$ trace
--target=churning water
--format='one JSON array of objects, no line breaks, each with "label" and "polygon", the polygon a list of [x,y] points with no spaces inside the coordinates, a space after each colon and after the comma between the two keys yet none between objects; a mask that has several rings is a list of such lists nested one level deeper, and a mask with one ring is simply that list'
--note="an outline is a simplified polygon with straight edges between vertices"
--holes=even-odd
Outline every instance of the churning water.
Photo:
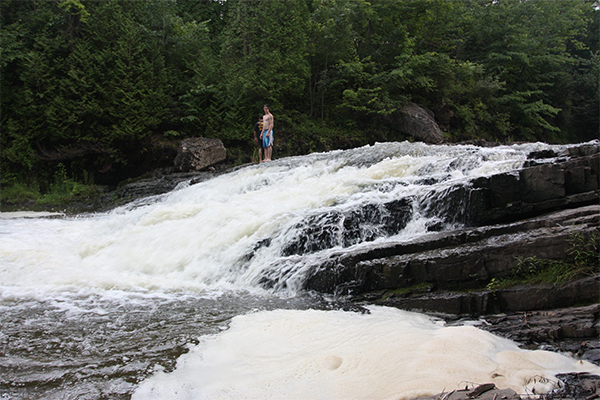
[{"label": "churning water", "polygon": [[492,382],[524,393],[559,372],[600,371],[597,367],[552,352],[520,350],[514,343],[470,326],[451,327],[423,315],[375,306],[366,314],[340,310],[335,301],[303,291],[304,277],[323,258],[342,249],[373,245],[388,240],[403,241],[434,230],[452,230],[465,222],[445,205],[431,206],[433,199],[442,199],[445,192],[476,177],[518,170],[531,151],[564,148],[540,143],[490,148],[467,146],[432,146],[406,142],[379,144],[351,150],[288,158],[241,169],[195,185],[182,185],[170,193],[137,201],[107,213],[74,216],[0,213],[0,392],[1,398],[60,399],[401,399],[456,389],[462,384]]}]

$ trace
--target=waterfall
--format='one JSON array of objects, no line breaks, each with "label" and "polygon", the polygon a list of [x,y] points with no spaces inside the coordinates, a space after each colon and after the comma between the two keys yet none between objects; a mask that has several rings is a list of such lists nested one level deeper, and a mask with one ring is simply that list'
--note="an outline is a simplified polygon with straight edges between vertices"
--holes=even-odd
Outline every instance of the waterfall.
[{"label": "waterfall", "polygon": [[470,146],[430,146],[419,143],[382,143],[356,149],[288,158],[245,168],[195,185],[183,185],[169,194],[143,199],[107,213],[60,219],[4,220],[5,232],[0,249],[0,258],[5,268],[2,275],[4,285],[14,289],[32,284],[38,287],[75,286],[125,289],[200,290],[212,287],[245,288],[275,287],[296,292],[301,289],[303,274],[329,252],[390,239],[413,238],[431,231],[456,228],[466,221],[464,204],[458,204],[448,192],[459,191],[475,177],[519,169],[530,151],[548,148],[543,144],[516,145],[489,149]]},{"label": "waterfall", "polygon": [[[353,398],[348,393],[361,393],[354,398],[399,398],[442,391],[441,383],[483,378],[473,371],[517,370],[505,373],[506,385],[524,389],[519,365],[530,365],[528,375],[552,376],[555,371],[575,368],[595,370],[587,364],[579,368],[569,357],[536,353],[527,356],[512,343],[471,327],[454,329],[423,315],[376,307],[368,315],[328,310],[336,306],[302,291],[308,273],[331,255],[393,241],[408,241],[431,232],[456,229],[469,223],[469,186],[474,178],[519,170],[531,152],[551,149],[557,153],[566,147],[538,143],[484,148],[467,145],[431,145],[405,142],[377,144],[356,149],[294,157],[243,167],[199,184],[184,183],[168,194],[141,199],[106,213],[71,215],[0,213],[0,341],[4,354],[0,359],[0,392],[17,397],[36,394],[45,398],[73,398],[88,393],[98,393],[97,398],[125,398],[138,390],[135,398]],[[477,342],[469,357],[477,359],[461,378],[449,362],[443,379],[435,382],[436,364],[448,362],[440,353],[449,352],[460,359],[464,346]],[[394,367],[406,362],[406,377],[396,377]],[[402,387],[402,381],[417,383]]]}]

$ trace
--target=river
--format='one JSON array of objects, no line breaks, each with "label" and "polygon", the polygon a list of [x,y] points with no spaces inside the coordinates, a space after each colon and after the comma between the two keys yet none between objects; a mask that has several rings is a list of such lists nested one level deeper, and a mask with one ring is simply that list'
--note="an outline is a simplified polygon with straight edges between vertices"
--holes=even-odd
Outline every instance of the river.
[{"label": "river", "polygon": [[[459,210],[430,211],[429,201],[454,185],[463,184],[476,177],[519,170],[531,151],[552,150],[559,152],[566,147],[538,143],[488,148],[401,142],[380,144],[355,149],[287,158],[243,168],[194,185],[182,184],[170,193],[138,200],[109,212],[72,215],[56,213],[0,213],[0,397],[4,399],[405,399],[456,389],[467,384],[492,382],[523,394],[551,390],[558,372],[591,371],[600,374],[600,367],[561,354],[519,349],[517,344],[476,328],[480,320],[454,327],[427,315],[374,306],[362,312],[349,310],[341,300],[303,291],[303,280],[310,269],[331,252],[378,244],[387,240],[410,240],[431,230],[453,230],[461,227],[460,219],[444,217]],[[388,205],[400,199],[410,210],[410,219],[398,223]]]}]

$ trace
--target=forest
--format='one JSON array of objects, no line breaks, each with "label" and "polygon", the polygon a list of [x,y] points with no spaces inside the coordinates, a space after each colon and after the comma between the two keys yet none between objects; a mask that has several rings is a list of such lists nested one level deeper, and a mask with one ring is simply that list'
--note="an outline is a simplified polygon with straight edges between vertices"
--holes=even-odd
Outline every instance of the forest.
[{"label": "forest", "polygon": [[43,193],[62,181],[110,185],[167,164],[162,154],[183,138],[200,136],[221,139],[227,148],[229,164],[250,163],[256,156],[252,130],[264,103],[268,103],[275,118],[275,158],[365,145],[380,141],[412,140],[397,130],[398,116],[409,101],[431,110],[449,143],[482,140],[504,143],[523,141],[566,143],[588,141],[599,137],[599,2],[595,0],[4,0],[0,3],[1,33],[1,189],[19,186]]}]

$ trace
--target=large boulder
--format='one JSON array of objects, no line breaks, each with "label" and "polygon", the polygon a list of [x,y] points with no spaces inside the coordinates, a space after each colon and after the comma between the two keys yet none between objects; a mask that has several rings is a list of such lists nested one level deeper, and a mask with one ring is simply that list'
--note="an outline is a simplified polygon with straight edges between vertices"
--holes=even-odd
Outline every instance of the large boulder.
[{"label": "large boulder", "polygon": [[177,155],[174,161],[175,167],[184,172],[191,171],[199,171],[226,159],[226,150],[221,140],[198,137],[185,139],[180,142]]},{"label": "large boulder", "polygon": [[408,103],[402,113],[399,123],[398,129],[405,134],[412,136],[418,140],[428,143],[437,144],[444,141],[444,137],[441,130],[432,115],[415,103]]}]

